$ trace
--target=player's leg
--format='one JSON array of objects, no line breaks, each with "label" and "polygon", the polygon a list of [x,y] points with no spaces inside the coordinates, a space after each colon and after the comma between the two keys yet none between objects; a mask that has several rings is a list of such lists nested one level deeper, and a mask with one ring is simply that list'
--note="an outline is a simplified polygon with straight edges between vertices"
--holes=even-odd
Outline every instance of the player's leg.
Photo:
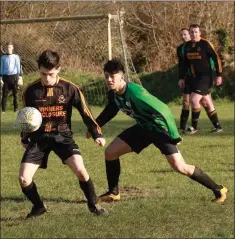
[{"label": "player's leg", "polygon": [[97,215],[103,215],[109,213],[105,209],[101,207],[96,203],[96,199],[97,199],[93,182],[89,176],[89,175],[84,165],[83,160],[81,155],[76,154],[68,158],[65,162],[70,168],[77,177],[79,181],[80,186],[87,200],[88,207],[90,211],[91,212]]},{"label": "player's leg", "polygon": [[198,167],[191,165],[187,164],[184,160],[180,152],[169,155],[165,155],[168,161],[172,168],[173,168],[178,172],[182,174],[187,176],[193,180],[196,181],[205,187],[213,191],[215,198],[213,201],[220,203],[224,202],[227,196],[226,197],[227,192],[227,188],[221,185],[219,185],[213,180],[204,172]]},{"label": "player's leg", "polygon": [[211,132],[221,132],[223,131],[221,125],[219,121],[217,112],[214,105],[210,94],[206,94],[208,95],[203,96],[201,100],[201,103],[202,105],[205,109],[208,117],[212,123],[214,127],[213,131]]},{"label": "player's leg", "polygon": [[47,145],[47,141],[44,139],[43,141],[35,142],[31,141],[28,146],[23,156],[19,172],[19,180],[22,191],[28,199],[32,202],[33,206],[31,212],[26,216],[29,217],[38,216],[46,212],[46,207],[39,195],[36,185],[33,181],[33,177],[39,167],[43,168],[47,168],[47,164],[48,156],[50,152],[50,148]]},{"label": "player's leg", "polygon": [[216,184],[210,177],[199,168],[194,166],[194,165],[187,164],[183,158],[179,150],[177,145],[174,144],[170,138],[166,135],[162,133],[155,133],[153,142],[156,147],[158,147],[161,152],[167,159],[172,168],[176,170],[178,172],[191,178],[191,179],[196,181],[213,191],[213,192],[215,196],[215,200],[218,202],[223,202],[226,198],[227,189],[221,185]]},{"label": "player's leg", "polygon": [[201,110],[200,102],[202,97],[203,96],[194,92],[192,92],[190,98],[191,105],[192,109],[191,120],[192,127],[191,127],[188,129],[189,133],[193,134],[197,132],[198,124],[198,120],[200,116]]},{"label": "player's leg", "polygon": [[17,76],[14,76],[14,80],[12,84],[12,90],[13,98],[14,112],[17,112],[18,110],[18,96],[17,92],[18,94],[18,90],[17,86],[18,88],[17,81]]},{"label": "player's leg", "polygon": [[180,118],[180,130],[183,134],[185,131],[187,122],[189,117],[190,107],[190,94],[188,94],[184,93],[183,96],[182,108]]},{"label": "player's leg", "polygon": [[110,144],[106,149],[105,152],[105,158],[106,174],[108,185],[108,192],[103,194],[99,197],[99,201],[103,201],[107,202],[114,201],[119,201],[120,199],[120,194],[118,184],[121,171],[120,161],[119,157],[123,155],[132,151],[131,147],[124,141],[121,139],[117,137]]},{"label": "player's leg", "polygon": [[185,85],[183,93],[183,101],[181,114],[180,119],[180,131],[183,133],[185,133],[186,125],[189,117],[190,109],[190,97],[192,90],[192,81],[191,77],[186,77],[185,81]]},{"label": "player's leg", "polygon": [[209,90],[211,86],[211,78],[208,76],[197,76],[193,78],[192,79],[192,91],[190,101],[192,109],[192,127],[189,128],[189,133],[193,134],[197,132],[198,121],[200,114],[201,111],[200,102],[203,96],[208,94]]},{"label": "player's leg", "polygon": [[125,154],[133,151],[139,153],[146,147],[151,143],[147,134],[145,133],[148,132],[138,125],[135,125],[125,130],[115,138],[105,150],[105,159],[106,173],[108,184],[108,191],[100,196],[99,197],[99,201],[103,202],[118,201],[120,200],[120,195],[119,188],[118,186],[121,169],[119,156],[120,157]]},{"label": "player's leg", "polygon": [[58,135],[55,136],[55,140],[56,142],[53,148],[53,150],[61,159],[64,164],[68,165],[68,166],[76,176],[78,178],[80,187],[82,190],[87,200],[87,204],[90,211],[91,212],[97,215],[104,215],[108,213],[105,209],[99,206],[96,202],[96,195],[92,179],[90,178],[88,173],[84,165],[83,159],[80,153],[78,146],[73,139],[70,132],[66,133],[62,133]]},{"label": "player's leg", "polygon": [[2,90],[2,112],[5,112],[6,110],[7,99],[9,91],[8,87],[8,83],[7,79],[8,80],[7,76],[3,76],[3,80],[4,84]]},{"label": "player's leg", "polygon": [[124,141],[118,137],[112,141],[106,149],[105,152],[105,160],[106,174],[108,185],[108,191],[105,193],[99,196],[98,201],[101,202],[105,202],[118,201],[120,200],[119,183],[119,179],[121,171],[120,161],[119,157],[123,155],[132,151],[131,147]]},{"label": "player's leg", "polygon": [[36,185],[33,181],[33,177],[40,165],[38,164],[31,163],[25,162],[27,163],[21,163],[20,169],[19,172],[19,181],[22,191],[27,198],[27,199],[31,201],[33,205],[33,207],[31,211],[27,216],[28,217],[34,216],[38,216],[46,212],[46,208],[43,202],[38,193]]}]

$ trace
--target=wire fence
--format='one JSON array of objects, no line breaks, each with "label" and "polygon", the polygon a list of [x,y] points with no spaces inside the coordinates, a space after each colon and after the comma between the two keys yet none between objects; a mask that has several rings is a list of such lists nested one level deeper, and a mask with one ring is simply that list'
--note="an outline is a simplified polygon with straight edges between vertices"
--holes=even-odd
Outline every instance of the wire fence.
[{"label": "wire fence", "polygon": [[[20,57],[24,75],[33,75],[37,70],[37,58],[42,51],[46,49],[50,49],[58,52],[61,58],[62,72],[93,73],[100,75],[102,74],[104,63],[109,59],[114,58],[118,58],[122,60],[126,68],[127,76],[128,81],[140,82],[135,71],[132,61],[125,42],[125,35],[119,15],[111,15],[106,15],[78,16],[59,18],[33,19],[7,20],[1,20],[1,46],[2,54],[5,53],[4,45],[8,42],[13,42],[15,51]],[[83,82],[83,89],[89,101],[96,102],[103,102],[106,95],[106,91],[104,83],[96,83],[92,84],[87,82]]]}]

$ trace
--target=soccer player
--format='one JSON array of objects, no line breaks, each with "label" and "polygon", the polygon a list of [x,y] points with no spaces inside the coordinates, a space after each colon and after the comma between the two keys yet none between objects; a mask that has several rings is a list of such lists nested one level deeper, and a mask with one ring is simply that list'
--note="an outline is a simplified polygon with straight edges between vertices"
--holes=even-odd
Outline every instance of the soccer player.
[{"label": "soccer player", "polygon": [[71,169],[78,179],[81,188],[87,200],[89,211],[97,215],[107,214],[106,210],[96,203],[96,195],[92,180],[87,172],[78,146],[75,142],[72,136],[71,125],[72,107],[74,106],[79,112],[92,137],[97,144],[101,146],[105,146],[105,140],[102,136],[100,128],[94,119],[91,112],[81,91],[76,85],[60,77],[58,74],[60,70],[60,59],[58,54],[50,50],[45,50],[38,58],[38,63],[40,78],[25,89],[23,96],[24,106],[33,107],[37,108],[41,112],[42,118],[42,124],[39,130],[32,133],[21,133],[21,143],[26,150],[23,156],[19,172],[19,180],[22,191],[28,199],[32,202],[33,206],[31,211],[26,217],[38,216],[46,212],[47,208],[38,193],[36,185],[32,179],[38,168],[47,168],[47,163],[49,154],[52,150],[61,159],[62,163],[67,165]]},{"label": "soccer player", "polygon": [[[183,62],[184,50],[185,43],[191,40],[190,33],[189,35],[189,30],[186,28],[182,28],[180,31],[180,36],[183,43],[178,46],[177,49],[177,54],[179,66],[179,85],[183,90],[183,95],[182,108],[180,118],[180,129],[179,129],[181,133],[185,133],[186,131],[186,125],[189,117],[190,107],[190,95],[192,90],[191,87],[190,77],[187,74],[184,79],[181,78],[184,78],[180,74],[180,69]],[[204,98],[203,96],[200,102],[206,110],[207,104]],[[191,127],[188,130],[189,133],[195,133],[195,131],[191,131]]]},{"label": "soccer player", "polygon": [[[133,151],[138,154],[152,143],[164,154],[170,165],[178,172],[189,177],[191,179],[196,181],[214,192],[216,202],[222,203],[226,198],[227,189],[223,186],[216,183],[205,173],[198,167],[186,163],[183,158],[177,146],[182,140],[178,132],[173,115],[167,105],[162,102],[152,95],[145,89],[141,86],[131,82],[127,83],[124,79],[124,66],[117,60],[111,60],[104,65],[105,83],[109,89],[108,96],[108,103],[96,120],[100,127],[104,125],[114,117],[120,110],[136,120],[136,124],[120,133],[109,145],[105,151],[105,156],[106,172],[108,184],[108,191],[99,197],[98,201],[103,202],[116,201],[120,201],[120,194],[118,185],[120,173],[120,162],[119,157],[125,154]],[[90,137],[89,131],[86,138]]]},{"label": "soccer player", "polygon": [[213,60],[215,67],[217,77],[216,78],[216,86],[222,85],[222,68],[221,61],[217,53],[214,49],[213,45],[208,41],[201,38],[201,33],[199,25],[195,24],[191,24],[189,30],[191,40],[185,43],[184,47],[184,51],[183,62],[180,66],[180,76],[183,76],[182,81],[187,74],[190,73],[190,79],[192,86],[191,100],[192,112],[192,125],[191,130],[193,134],[197,131],[198,121],[200,114],[201,110],[200,105],[200,101],[203,97],[207,103],[206,111],[208,116],[212,123],[214,127],[213,132],[221,132],[223,131],[219,121],[217,113],[211,98],[209,94],[213,83],[213,78],[211,64],[211,60]]},{"label": "soccer player", "polygon": [[17,94],[18,84],[18,80],[22,81],[22,77],[21,76],[22,72],[21,70],[20,59],[18,55],[13,53],[14,46],[10,41],[7,45],[7,51],[6,49],[7,54],[1,56],[0,78],[3,86],[2,89],[2,113],[5,113],[6,109],[7,99],[9,91],[12,91],[13,97],[14,112],[18,112],[18,99]]}]

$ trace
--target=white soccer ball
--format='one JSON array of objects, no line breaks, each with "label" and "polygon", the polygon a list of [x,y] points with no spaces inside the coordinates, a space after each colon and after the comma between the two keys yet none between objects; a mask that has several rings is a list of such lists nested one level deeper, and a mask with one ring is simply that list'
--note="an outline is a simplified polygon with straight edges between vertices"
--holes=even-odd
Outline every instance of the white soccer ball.
[{"label": "white soccer ball", "polygon": [[20,110],[17,116],[17,122],[20,128],[23,132],[29,132],[27,133],[33,132],[39,129],[42,123],[42,116],[40,112],[40,111],[33,107],[24,107],[24,108]]}]

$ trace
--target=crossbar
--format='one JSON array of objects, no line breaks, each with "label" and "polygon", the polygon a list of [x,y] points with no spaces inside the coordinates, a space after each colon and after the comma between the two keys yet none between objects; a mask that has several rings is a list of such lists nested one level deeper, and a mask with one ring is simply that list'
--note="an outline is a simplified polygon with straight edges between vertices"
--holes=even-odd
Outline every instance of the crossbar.
[{"label": "crossbar", "polygon": [[43,18],[25,19],[20,19],[2,20],[0,22],[2,24],[16,24],[27,23],[42,22],[46,22],[61,21],[78,20],[96,19],[102,19],[109,18],[108,13],[107,15],[101,14],[103,15],[85,15],[75,16],[67,17],[47,18]]}]

